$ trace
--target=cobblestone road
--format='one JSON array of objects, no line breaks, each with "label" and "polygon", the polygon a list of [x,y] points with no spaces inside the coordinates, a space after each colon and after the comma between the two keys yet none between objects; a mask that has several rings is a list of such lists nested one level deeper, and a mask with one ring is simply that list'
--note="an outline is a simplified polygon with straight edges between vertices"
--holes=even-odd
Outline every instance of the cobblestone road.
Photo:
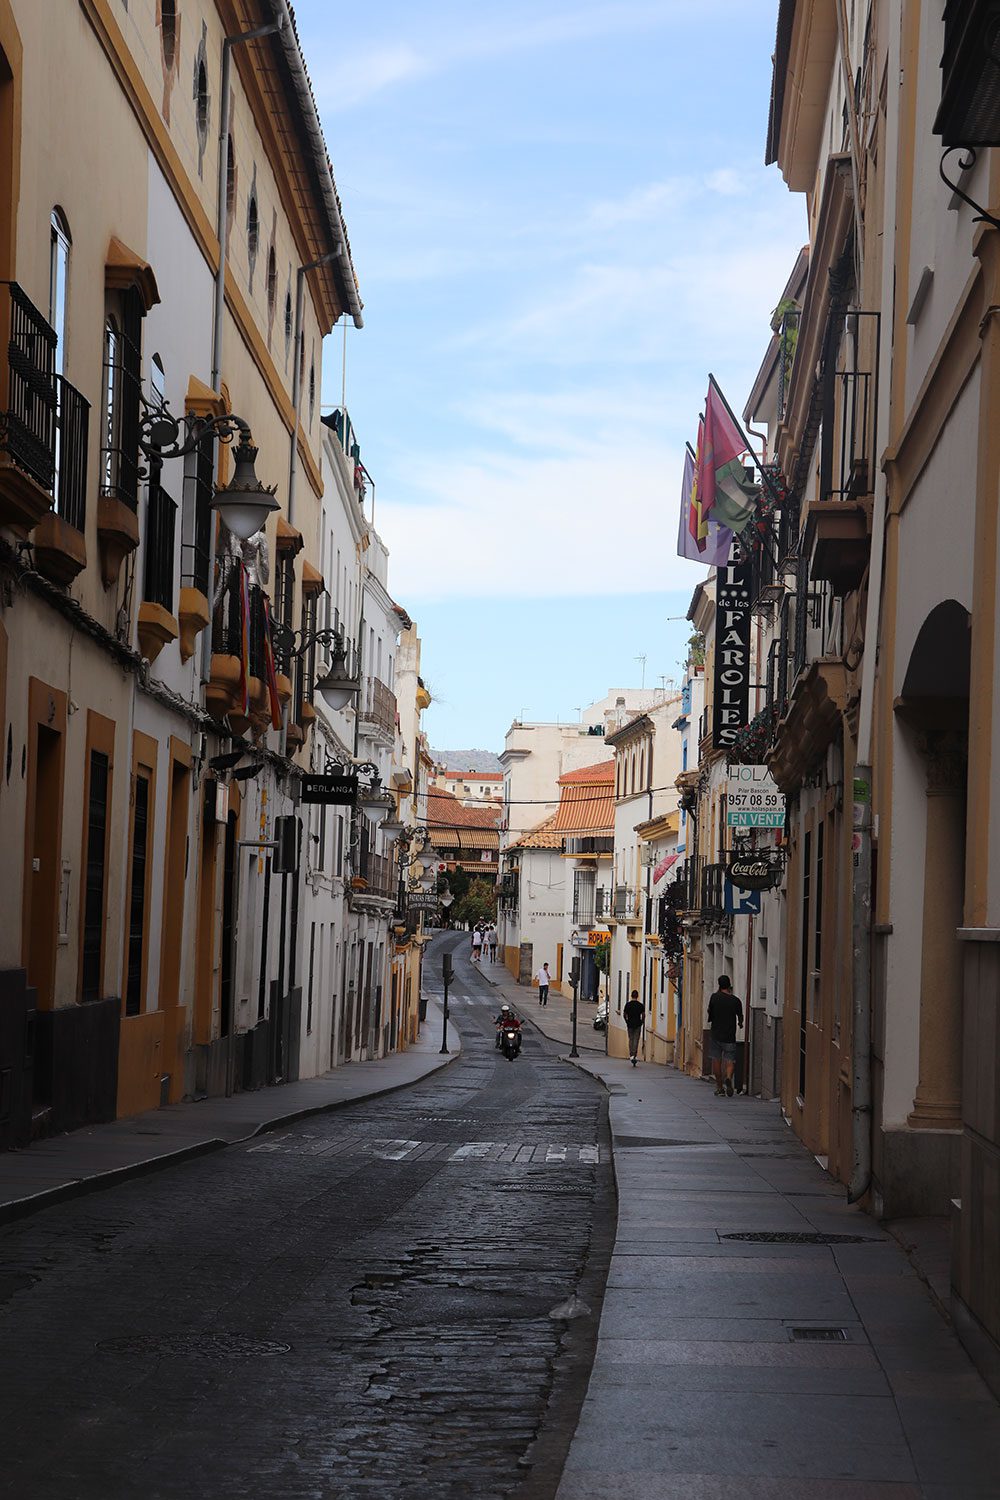
[{"label": "cobblestone road", "polygon": [[[557,1060],[552,1045],[529,1032],[521,1058],[511,1065],[494,1052],[490,1020],[497,994],[458,956],[458,1004],[453,1012],[466,1050],[453,1067],[403,1092],[309,1120],[298,1127],[39,1214],[0,1233],[0,1494],[23,1500],[155,1500],[194,1495],[211,1500],[365,1500],[371,1496],[440,1500],[552,1496],[584,1390],[614,1226],[605,1103],[599,1086]],[[593,1315],[571,1323],[548,1317],[576,1289]],[[439,970],[440,943],[438,938],[429,965]]]}]

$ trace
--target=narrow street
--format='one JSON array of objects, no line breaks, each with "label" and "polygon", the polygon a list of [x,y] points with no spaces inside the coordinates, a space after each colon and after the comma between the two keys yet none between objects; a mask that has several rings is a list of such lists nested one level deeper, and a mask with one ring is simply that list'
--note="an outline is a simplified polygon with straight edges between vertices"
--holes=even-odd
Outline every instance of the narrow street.
[{"label": "narrow street", "polygon": [[[529,1031],[521,1059],[510,1065],[494,1051],[491,1017],[497,994],[466,962],[464,935],[459,944],[452,1020],[462,1033],[463,1053],[454,1066],[416,1086],[48,1212],[0,1234],[0,1345],[19,1354],[0,1370],[0,1426],[5,1434],[1,1494],[36,1500],[121,1500],[175,1496],[250,1497],[475,1496],[553,1495],[585,1389],[614,1223],[606,1112],[601,1086],[557,1060],[555,1046]],[[577,1288],[594,1316],[570,1323],[548,1317]],[[442,944],[457,941],[439,937],[430,949],[429,969],[439,975]]]}]

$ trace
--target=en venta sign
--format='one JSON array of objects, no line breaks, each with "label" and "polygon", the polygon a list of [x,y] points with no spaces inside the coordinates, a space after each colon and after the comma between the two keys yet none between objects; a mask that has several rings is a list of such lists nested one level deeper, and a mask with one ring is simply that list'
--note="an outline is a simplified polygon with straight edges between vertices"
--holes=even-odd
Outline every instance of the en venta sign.
[{"label": "en venta sign", "polygon": [[713,740],[716,746],[727,747],[735,743],[737,732],[747,724],[749,715],[751,600],[750,561],[727,564],[717,575],[717,593],[713,725]]},{"label": "en venta sign", "polygon": [[726,822],[729,828],[783,829],[785,822],[785,799],[765,765],[746,764],[730,766],[727,785]]}]

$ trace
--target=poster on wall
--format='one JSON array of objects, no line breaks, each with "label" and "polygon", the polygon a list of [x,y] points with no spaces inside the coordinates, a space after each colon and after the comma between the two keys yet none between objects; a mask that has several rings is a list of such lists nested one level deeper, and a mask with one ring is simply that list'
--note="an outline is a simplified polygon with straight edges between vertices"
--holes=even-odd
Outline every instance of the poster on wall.
[{"label": "poster on wall", "polygon": [[749,715],[751,604],[751,562],[747,560],[728,564],[717,572],[717,593],[713,718],[712,728],[714,745],[721,747],[732,747],[739,731],[747,725]]}]

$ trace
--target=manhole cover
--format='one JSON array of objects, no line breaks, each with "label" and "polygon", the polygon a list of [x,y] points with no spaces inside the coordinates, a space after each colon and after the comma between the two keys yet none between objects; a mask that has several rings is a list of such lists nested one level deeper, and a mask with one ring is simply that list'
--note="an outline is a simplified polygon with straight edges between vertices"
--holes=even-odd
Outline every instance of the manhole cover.
[{"label": "manhole cover", "polygon": [[848,1234],[808,1232],[751,1231],[720,1234],[722,1240],[769,1244],[808,1245],[825,1245],[871,1243],[879,1243],[872,1237]]},{"label": "manhole cover", "polygon": [[844,1328],[834,1327],[793,1327],[789,1329],[790,1338],[794,1341],[835,1342],[846,1342],[848,1338],[847,1332]]},{"label": "manhole cover", "polygon": [[209,1359],[242,1359],[288,1353],[292,1347],[288,1343],[223,1333],[207,1334],[190,1333],[167,1335],[139,1335],[98,1341],[96,1348],[103,1352],[127,1355],[155,1355],[171,1357],[189,1357]]}]

